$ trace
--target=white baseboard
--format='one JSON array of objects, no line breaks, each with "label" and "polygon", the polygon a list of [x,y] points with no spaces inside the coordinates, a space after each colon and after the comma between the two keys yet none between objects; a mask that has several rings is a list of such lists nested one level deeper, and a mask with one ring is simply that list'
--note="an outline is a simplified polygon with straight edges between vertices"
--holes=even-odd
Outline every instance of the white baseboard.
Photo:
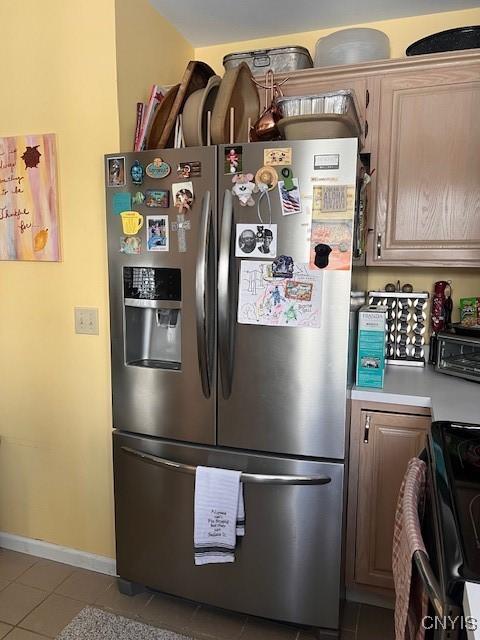
[{"label": "white baseboard", "polygon": [[116,563],[114,559],[46,542],[41,540],[28,538],[4,532],[0,532],[0,547],[7,549],[32,555],[77,567],[91,570],[108,575],[116,576]]}]

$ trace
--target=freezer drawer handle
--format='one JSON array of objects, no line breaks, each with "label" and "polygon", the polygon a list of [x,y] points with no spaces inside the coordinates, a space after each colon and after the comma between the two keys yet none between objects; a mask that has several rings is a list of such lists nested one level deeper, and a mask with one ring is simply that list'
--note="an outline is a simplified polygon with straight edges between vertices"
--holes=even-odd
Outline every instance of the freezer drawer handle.
[{"label": "freezer drawer handle", "polygon": [[[241,477],[241,481],[245,483],[271,484],[286,485],[321,485],[331,483],[331,478],[323,475],[312,476],[290,475],[279,475],[242,473]],[[196,466],[186,464],[162,458],[136,450],[125,446],[121,446],[122,451],[162,467],[190,475],[195,475],[196,471]]]},{"label": "freezer drawer handle", "polygon": [[201,222],[196,269],[196,306],[197,340],[198,360],[203,394],[207,398],[211,396],[210,382],[211,378],[210,357],[210,346],[208,342],[207,323],[208,305],[210,304],[208,288],[208,274],[209,266],[208,262],[211,222],[210,192],[208,190],[203,197],[202,206]]}]

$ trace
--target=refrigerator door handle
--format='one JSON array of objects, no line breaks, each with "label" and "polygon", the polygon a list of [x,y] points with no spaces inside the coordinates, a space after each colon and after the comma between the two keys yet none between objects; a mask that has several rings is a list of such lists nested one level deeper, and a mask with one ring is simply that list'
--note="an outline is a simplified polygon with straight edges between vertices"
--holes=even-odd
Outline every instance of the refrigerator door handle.
[{"label": "refrigerator door handle", "polygon": [[[266,474],[241,473],[241,482],[246,483],[284,485],[323,485],[331,482],[331,478],[324,475],[314,475],[310,476],[296,475]],[[164,468],[169,469],[190,475],[195,475],[197,467],[148,454],[126,446],[121,446],[122,451],[148,462]]]},{"label": "refrigerator door handle", "polygon": [[218,271],[218,326],[220,369],[223,397],[227,400],[231,395],[232,377],[232,353],[233,349],[230,339],[231,332],[230,301],[229,296],[230,262],[231,258],[230,252],[233,222],[233,199],[231,190],[227,189],[224,193],[222,221],[221,226]]},{"label": "refrigerator door handle", "polygon": [[199,368],[203,393],[205,398],[209,398],[211,394],[210,382],[211,378],[209,348],[207,333],[207,310],[210,303],[208,287],[207,283],[209,266],[208,259],[210,251],[209,243],[210,239],[211,212],[210,199],[210,192],[206,191],[203,197],[196,268],[196,313],[197,345]]}]

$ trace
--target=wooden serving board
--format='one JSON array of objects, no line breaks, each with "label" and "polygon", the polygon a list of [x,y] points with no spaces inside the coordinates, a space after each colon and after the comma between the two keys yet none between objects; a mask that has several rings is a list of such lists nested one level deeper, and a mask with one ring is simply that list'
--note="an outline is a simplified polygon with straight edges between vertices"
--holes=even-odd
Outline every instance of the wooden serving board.
[{"label": "wooden serving board", "polygon": [[160,140],[179,90],[181,84],[177,84],[169,89],[156,111],[147,139],[145,148],[148,150],[159,148]]}]

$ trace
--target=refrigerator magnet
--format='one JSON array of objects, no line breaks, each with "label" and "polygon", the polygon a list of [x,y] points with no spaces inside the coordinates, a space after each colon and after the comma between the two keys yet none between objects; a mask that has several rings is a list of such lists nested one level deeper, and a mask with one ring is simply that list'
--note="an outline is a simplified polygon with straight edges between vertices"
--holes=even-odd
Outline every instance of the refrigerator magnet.
[{"label": "refrigerator magnet", "polygon": [[194,201],[194,193],[192,181],[185,182],[177,183],[172,184],[172,192],[173,204],[180,214],[190,212]]},{"label": "refrigerator magnet", "polygon": [[112,215],[120,215],[123,211],[127,211],[131,210],[132,204],[132,200],[130,192],[117,192],[113,194],[112,203]]},{"label": "refrigerator magnet", "polygon": [[133,195],[132,200],[132,205],[138,205],[142,204],[145,200],[145,195],[142,191],[138,191]]},{"label": "refrigerator magnet", "polygon": [[314,259],[314,265],[318,268],[322,269],[327,267],[329,260],[329,256],[333,249],[329,245],[323,244],[319,244],[314,247],[315,256]]},{"label": "refrigerator magnet", "polygon": [[281,255],[273,260],[272,267],[272,277],[277,278],[292,278],[294,271],[294,262],[292,256]]},{"label": "refrigerator magnet", "polygon": [[161,190],[147,189],[145,193],[145,199],[144,204],[148,207],[152,207],[169,208],[169,190]]},{"label": "refrigerator magnet", "polygon": [[142,215],[135,211],[124,211],[119,215],[121,216],[123,233],[126,235],[136,235],[142,227],[144,222],[144,219]]},{"label": "refrigerator magnet", "polygon": [[177,216],[176,222],[172,222],[172,231],[177,232],[177,241],[178,249],[179,253],[183,253],[187,251],[186,231],[191,229],[191,221],[185,219],[185,214],[179,213]]},{"label": "refrigerator magnet", "polygon": [[355,199],[355,187],[352,185],[313,185],[313,192],[312,215],[314,219],[334,220],[353,219]]},{"label": "refrigerator magnet", "polygon": [[264,165],[270,166],[287,165],[292,165],[292,148],[274,148],[272,149],[264,149]]},{"label": "refrigerator magnet", "polygon": [[236,224],[236,246],[235,255],[242,258],[249,257],[264,257],[275,258],[276,254],[277,236],[277,224],[266,225],[244,224]]},{"label": "refrigerator magnet", "polygon": [[142,241],[140,236],[125,236],[120,239],[120,252],[125,254],[132,255],[137,255],[141,253]]},{"label": "refrigerator magnet", "polygon": [[250,173],[246,174],[237,174],[232,177],[232,182],[234,185],[232,188],[232,194],[238,197],[241,206],[254,206],[255,202],[252,196],[252,194],[258,191],[258,187],[253,181],[254,176]]},{"label": "refrigerator magnet", "polygon": [[234,174],[242,172],[242,146],[233,146],[229,147],[225,147],[224,152],[224,174],[227,175]]},{"label": "refrigerator magnet", "polygon": [[314,285],[312,282],[304,282],[293,280],[291,280],[285,283],[285,296],[287,299],[296,300],[303,302],[310,302],[312,298],[313,289]]},{"label": "refrigerator magnet", "polygon": [[125,157],[112,157],[107,159],[107,165],[106,169],[107,173],[107,187],[118,187],[125,186],[126,181],[125,174]]},{"label": "refrigerator magnet", "polygon": [[258,170],[255,175],[255,182],[260,190],[264,189],[266,187],[268,191],[272,190],[277,186],[278,182],[278,176],[277,172],[274,167],[268,166],[264,166]]},{"label": "refrigerator magnet", "polygon": [[318,155],[314,155],[314,171],[323,170],[338,170],[340,167],[340,158],[339,154],[322,154]]},{"label": "refrigerator magnet", "polygon": [[169,251],[169,230],[168,215],[157,215],[155,216],[147,216],[147,251]]},{"label": "refrigerator magnet", "polygon": [[201,163],[198,161],[194,161],[192,162],[182,162],[178,163],[177,168],[177,176],[186,179],[197,177],[201,177]]},{"label": "refrigerator magnet", "polygon": [[282,215],[285,216],[301,213],[302,211],[302,206],[298,178],[289,178],[288,182],[282,180],[278,182],[278,187],[282,211]]},{"label": "refrigerator magnet", "polygon": [[150,178],[159,179],[164,178],[170,174],[171,168],[169,164],[165,162],[161,157],[157,157],[151,163],[147,165],[146,169],[146,173]]},{"label": "refrigerator magnet", "polygon": [[133,185],[142,185],[145,173],[145,172],[143,167],[137,159],[133,164],[130,169],[130,173]]},{"label": "refrigerator magnet", "polygon": [[317,268],[331,270],[350,270],[351,266],[352,254],[353,224],[351,220],[318,220],[312,219],[311,228],[310,251],[310,265],[312,269]]}]

